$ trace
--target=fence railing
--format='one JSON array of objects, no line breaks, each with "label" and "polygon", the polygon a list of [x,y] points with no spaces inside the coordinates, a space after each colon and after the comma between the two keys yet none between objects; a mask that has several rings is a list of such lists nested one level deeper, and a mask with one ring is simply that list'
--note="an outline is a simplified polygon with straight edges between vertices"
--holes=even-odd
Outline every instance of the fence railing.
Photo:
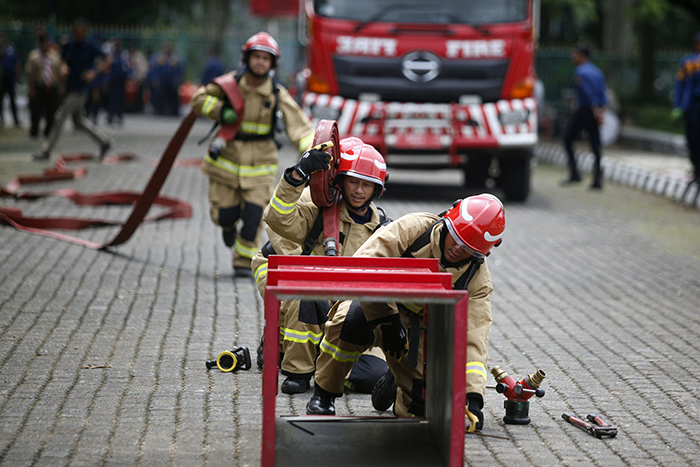
[{"label": "fence railing", "polygon": [[[200,27],[179,28],[131,26],[91,25],[90,34],[100,40],[121,38],[126,48],[134,46],[145,53],[149,50],[158,53],[166,42],[171,44],[174,52],[182,59],[187,80],[197,83],[209,49],[218,42],[211,29]],[[303,49],[297,41],[296,20],[282,20],[268,21],[252,18],[248,14],[234,17],[221,42],[222,58],[229,70],[239,67],[240,50],[246,39],[256,32],[266,30],[276,37],[280,46],[282,58],[279,63],[278,77],[286,84],[293,84],[292,76],[303,67]],[[570,61],[571,47],[540,47],[537,52],[536,65],[538,76],[545,84],[545,98],[554,103],[561,102],[563,89],[571,88],[574,65]],[[605,54],[594,50],[590,59],[605,72],[607,83],[620,97],[628,97],[637,93],[639,77],[638,58],[632,54],[626,55]],[[655,51],[654,62],[654,88],[657,95],[671,99],[677,62],[688,50],[673,50],[664,49]],[[0,28],[5,30],[9,41],[14,43],[23,62],[36,44],[36,28],[38,21],[0,20]],[[70,36],[70,25],[51,22],[46,25],[49,33],[58,42],[65,40]]]},{"label": "fence railing", "polygon": [[[125,48],[135,47],[145,53],[149,52],[158,53],[166,43],[170,44],[174,53],[179,56],[184,66],[185,78],[197,83],[209,51],[215,44],[220,46],[222,59],[229,70],[235,69],[239,66],[241,49],[247,38],[259,31],[265,30],[271,33],[278,41],[281,52],[278,73],[283,82],[289,81],[289,77],[299,69],[301,58],[301,47],[297,40],[296,21],[286,20],[265,21],[242,15],[234,18],[220,41],[210,29],[196,26],[184,28],[119,26],[94,24],[89,27],[89,36],[100,43],[113,38],[122,40]],[[37,27],[43,26],[53,39],[60,44],[71,37],[71,25],[52,22],[45,24],[39,21],[0,20],[0,28],[5,30],[8,41],[14,44],[17,49],[23,65],[30,51],[37,47],[36,35]]]},{"label": "fence railing", "polygon": [[[572,78],[574,66],[570,58],[572,49],[561,47],[540,47],[537,52],[536,67],[538,78],[542,80],[545,87],[545,99],[555,103],[560,101],[563,96],[562,91],[572,87]],[[607,54],[594,50],[591,54],[591,61],[601,68],[606,77],[607,84],[621,98],[633,97],[637,94],[639,83],[639,68],[638,57],[632,54],[625,55],[613,54]],[[686,50],[676,50],[663,49],[654,52],[654,75],[653,80],[655,97],[663,97],[671,100],[675,81],[676,68],[681,57],[690,51]]]}]

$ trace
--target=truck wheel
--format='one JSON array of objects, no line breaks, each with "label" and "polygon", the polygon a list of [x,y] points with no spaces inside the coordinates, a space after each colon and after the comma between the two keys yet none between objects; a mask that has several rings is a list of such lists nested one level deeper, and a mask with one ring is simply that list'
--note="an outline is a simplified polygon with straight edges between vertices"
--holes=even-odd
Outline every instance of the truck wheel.
[{"label": "truck wheel", "polygon": [[501,157],[499,162],[500,168],[500,175],[498,179],[498,185],[504,192],[507,199],[513,201],[525,201],[529,195],[530,185],[530,169],[532,154],[530,151],[523,151],[522,153],[514,154],[508,157]]},{"label": "truck wheel", "polygon": [[465,187],[472,187],[479,188],[484,187],[486,182],[489,177],[489,170],[491,163],[491,155],[480,153],[473,153],[468,156],[467,163],[463,166],[464,181]]}]

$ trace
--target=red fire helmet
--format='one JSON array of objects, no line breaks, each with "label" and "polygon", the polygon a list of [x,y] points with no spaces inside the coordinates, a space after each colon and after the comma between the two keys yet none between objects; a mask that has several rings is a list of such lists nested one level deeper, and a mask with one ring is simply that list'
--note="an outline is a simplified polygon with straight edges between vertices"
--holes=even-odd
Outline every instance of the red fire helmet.
[{"label": "red fire helmet", "polygon": [[[387,167],[383,157],[373,146],[364,143],[358,138],[346,138],[340,141],[341,152],[336,174],[335,182],[340,183],[339,176],[345,176],[345,175],[370,181],[378,185],[378,189],[375,192],[375,198],[380,197],[384,190],[384,184],[387,178]],[[346,141],[348,140],[358,140],[356,141]]]},{"label": "red fire helmet", "polygon": [[274,58],[273,63],[276,63],[280,55],[279,47],[275,39],[269,34],[265,32],[259,32],[248,39],[242,48],[242,61],[247,64],[248,56],[251,51],[256,50],[264,51],[270,53]]},{"label": "red fire helmet", "polygon": [[450,233],[459,245],[480,255],[488,255],[492,247],[500,245],[505,228],[505,217],[502,203],[498,198],[490,194],[482,194],[464,198],[444,214],[445,222]]},{"label": "red fire helmet", "polygon": [[356,137],[346,137],[339,141],[341,153],[346,152],[353,147],[364,144],[364,143],[360,138]]}]

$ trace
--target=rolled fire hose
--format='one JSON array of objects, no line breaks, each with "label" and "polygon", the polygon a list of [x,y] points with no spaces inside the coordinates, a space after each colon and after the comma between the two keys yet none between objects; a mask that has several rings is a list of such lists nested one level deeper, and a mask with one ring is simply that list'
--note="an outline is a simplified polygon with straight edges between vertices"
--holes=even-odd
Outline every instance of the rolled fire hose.
[{"label": "rolled fire hose", "polygon": [[341,196],[339,190],[334,186],[333,181],[335,177],[340,156],[339,134],[337,122],[332,120],[321,120],[317,126],[314,139],[313,147],[330,140],[333,144],[331,150],[332,160],[330,169],[316,172],[311,175],[309,182],[312,199],[315,205],[322,209],[324,231],[323,242],[326,256],[337,256],[339,234],[340,202]]}]

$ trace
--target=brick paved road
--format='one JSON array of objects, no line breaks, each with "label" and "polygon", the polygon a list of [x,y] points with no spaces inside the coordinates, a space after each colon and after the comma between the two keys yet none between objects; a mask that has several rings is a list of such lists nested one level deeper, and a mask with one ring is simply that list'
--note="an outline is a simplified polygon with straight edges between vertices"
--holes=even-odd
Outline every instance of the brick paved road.
[{"label": "brick paved road", "polygon": [[[142,226],[129,242],[108,252],[97,252],[0,226],[0,465],[14,466],[44,465],[243,466],[260,464],[261,376],[258,370],[229,374],[206,370],[204,361],[233,346],[256,347],[263,326],[261,301],[251,281],[232,278],[229,254],[207,216],[206,181],[196,168],[174,168],[163,191],[191,202],[195,211],[191,220],[169,220]],[[564,169],[542,164],[535,171],[532,196],[527,204],[506,204],[507,230],[504,243],[489,259],[495,287],[490,366],[498,365],[519,379],[540,368],[546,371],[545,398],[530,403],[530,426],[503,425],[503,397],[494,391],[487,392],[485,433],[508,438],[466,437],[467,465],[700,465],[700,381],[699,319],[700,297],[700,213],[666,198],[610,183],[602,193],[589,192],[585,187],[559,188]],[[454,173],[412,175],[394,171],[383,204],[391,218],[412,211],[438,212],[464,194]],[[157,158],[178,122],[167,119],[131,117],[122,129],[106,128],[121,150]],[[82,180],[53,184],[88,191],[143,188],[152,169],[136,162],[111,166],[87,163],[88,175]],[[18,130],[0,132],[0,182],[6,183],[11,175],[38,171],[45,166],[27,161],[34,147]],[[26,215],[68,215],[123,219],[129,211],[121,207],[78,208],[58,198],[31,202],[0,199],[2,204],[21,207]],[[601,413],[621,431],[615,440],[598,440],[562,421],[562,412]],[[349,394],[337,402],[339,414],[374,414],[367,395]],[[309,394],[278,397],[278,413],[302,414]],[[195,143],[210,126],[198,122],[180,158],[194,158],[203,152]],[[67,132],[61,150],[95,150],[86,137]],[[115,228],[80,231],[80,236],[99,242],[113,237]],[[292,163],[292,153],[285,147],[282,166]]]}]

